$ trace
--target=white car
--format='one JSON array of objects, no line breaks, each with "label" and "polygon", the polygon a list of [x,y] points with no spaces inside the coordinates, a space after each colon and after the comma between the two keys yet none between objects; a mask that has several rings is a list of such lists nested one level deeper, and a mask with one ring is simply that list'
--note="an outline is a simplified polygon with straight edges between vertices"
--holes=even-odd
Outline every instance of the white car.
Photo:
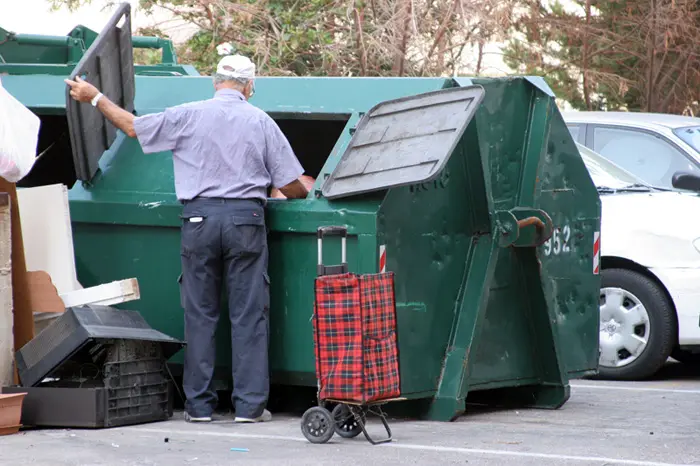
[{"label": "white car", "polygon": [[599,371],[601,377],[622,380],[647,378],[657,372],[670,356],[682,362],[700,362],[700,354],[693,352],[700,349],[700,196],[694,193],[652,188],[635,176],[582,145],[578,144],[583,160],[600,195],[602,207],[601,236],[600,350]]},{"label": "white car", "polygon": [[673,184],[673,176],[680,171],[700,177],[700,118],[666,114],[629,112],[583,112],[563,112],[563,117],[575,141],[586,146],[652,186],[669,189],[680,186]]}]

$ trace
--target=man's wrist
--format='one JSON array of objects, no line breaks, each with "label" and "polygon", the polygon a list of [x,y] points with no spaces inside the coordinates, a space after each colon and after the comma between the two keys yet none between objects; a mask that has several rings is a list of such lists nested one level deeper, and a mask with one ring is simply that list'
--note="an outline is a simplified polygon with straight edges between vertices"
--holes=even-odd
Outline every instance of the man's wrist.
[{"label": "man's wrist", "polygon": [[103,96],[103,94],[102,93],[98,91],[98,93],[91,99],[91,103],[93,107],[96,107],[98,102]]}]

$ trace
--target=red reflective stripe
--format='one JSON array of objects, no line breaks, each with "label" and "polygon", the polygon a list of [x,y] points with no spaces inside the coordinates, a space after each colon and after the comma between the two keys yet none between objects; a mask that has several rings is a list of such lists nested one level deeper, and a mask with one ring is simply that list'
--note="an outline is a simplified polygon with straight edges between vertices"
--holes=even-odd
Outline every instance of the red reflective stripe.
[{"label": "red reflective stripe", "polygon": [[593,258],[593,273],[597,275],[600,269],[600,232],[594,232]]},{"label": "red reflective stripe", "polygon": [[380,251],[379,266],[380,273],[384,273],[386,270],[386,249],[385,245],[381,245],[380,247]]}]

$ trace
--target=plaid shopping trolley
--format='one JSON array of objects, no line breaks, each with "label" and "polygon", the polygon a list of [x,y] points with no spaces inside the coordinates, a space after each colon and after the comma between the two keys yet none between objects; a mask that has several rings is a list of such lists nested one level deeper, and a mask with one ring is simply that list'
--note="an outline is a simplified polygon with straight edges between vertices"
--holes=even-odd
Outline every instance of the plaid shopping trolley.
[{"label": "plaid shopping trolley", "polygon": [[[400,397],[400,384],[393,272],[360,275],[348,272],[346,256],[347,228],[331,226],[318,228],[318,267],[315,282],[315,299],[313,321],[319,405],[304,412],[301,425],[304,436],[313,443],[326,443],[336,433],[345,438],[353,438],[362,432],[371,444],[391,442],[391,432],[381,405]],[[323,237],[330,235],[341,235],[342,257],[340,265],[325,266],[322,259]],[[387,432],[387,438],[379,441],[373,440],[366,431],[365,420],[368,412],[379,416]],[[331,413],[324,405],[329,403],[336,404]]]}]

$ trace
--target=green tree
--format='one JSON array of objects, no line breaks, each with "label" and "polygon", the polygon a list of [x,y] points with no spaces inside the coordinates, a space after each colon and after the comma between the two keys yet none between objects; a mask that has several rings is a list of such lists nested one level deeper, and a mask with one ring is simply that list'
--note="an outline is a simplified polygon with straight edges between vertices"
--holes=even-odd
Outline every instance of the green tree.
[{"label": "green tree", "polygon": [[[217,46],[223,43],[231,43],[235,51],[251,57],[257,64],[261,74],[276,75],[384,76],[441,75],[458,73],[462,68],[464,50],[471,46],[480,45],[504,33],[508,26],[513,0],[221,0],[140,0],[140,7],[146,11],[166,10],[174,16],[197,26],[198,31],[177,50],[180,61],[194,64],[203,73],[211,73],[218,59]],[[56,8],[78,8],[91,0],[50,0]]]},{"label": "green tree", "polygon": [[559,1],[519,0],[523,13],[514,24],[515,36],[510,40],[505,52],[505,60],[508,65],[523,72],[542,75],[557,93],[578,109],[624,109],[671,113],[684,113],[698,104],[700,85],[700,52],[697,47],[700,40],[700,6],[696,0],[575,0],[576,11],[567,11]]}]

